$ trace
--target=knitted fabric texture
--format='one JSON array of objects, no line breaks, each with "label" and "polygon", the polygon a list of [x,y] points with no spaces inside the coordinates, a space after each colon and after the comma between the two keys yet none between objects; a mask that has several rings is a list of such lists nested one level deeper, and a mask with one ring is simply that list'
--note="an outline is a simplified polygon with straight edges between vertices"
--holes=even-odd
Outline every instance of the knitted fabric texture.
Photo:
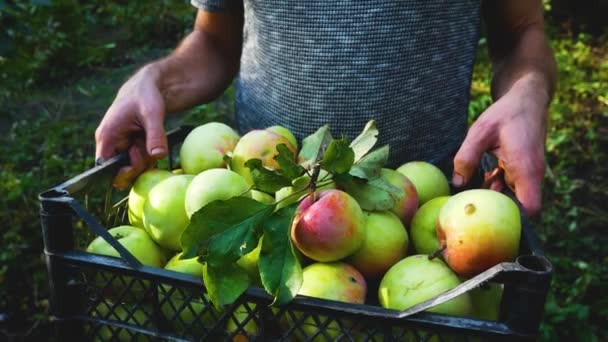
[{"label": "knitted fabric texture", "polygon": [[193,6],[210,11],[230,11],[243,9],[245,18],[241,63],[236,85],[236,126],[241,133],[274,125],[282,125],[290,129],[299,140],[308,135],[324,124],[329,124],[334,137],[345,135],[352,139],[361,131],[368,120],[376,120],[380,133],[379,145],[390,144],[390,167],[411,160],[425,160],[438,164],[450,158],[463,140],[467,127],[467,110],[472,70],[478,37],[480,14],[480,0],[447,1],[443,0],[384,1],[374,0],[243,0],[192,0]]}]

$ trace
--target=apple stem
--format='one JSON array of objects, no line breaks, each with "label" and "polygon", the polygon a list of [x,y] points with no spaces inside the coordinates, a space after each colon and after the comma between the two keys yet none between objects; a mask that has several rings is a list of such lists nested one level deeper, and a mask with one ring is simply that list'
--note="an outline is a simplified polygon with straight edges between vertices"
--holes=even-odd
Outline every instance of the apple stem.
[{"label": "apple stem", "polygon": [[310,190],[312,203],[316,202],[316,196],[317,180],[320,173],[321,164],[316,164],[313,169],[313,171],[311,177],[309,186]]},{"label": "apple stem", "polygon": [[429,260],[432,260],[438,257],[447,247],[445,243],[442,243],[438,249],[436,250],[431,254],[428,257]]}]

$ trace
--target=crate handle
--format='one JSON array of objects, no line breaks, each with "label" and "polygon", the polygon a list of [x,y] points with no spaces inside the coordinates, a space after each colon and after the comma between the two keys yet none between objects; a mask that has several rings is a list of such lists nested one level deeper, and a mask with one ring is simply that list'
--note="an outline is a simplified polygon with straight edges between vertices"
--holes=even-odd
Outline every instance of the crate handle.
[{"label": "crate handle", "polygon": [[93,230],[97,235],[102,237],[107,242],[118,252],[121,257],[128,265],[134,269],[139,269],[144,265],[137,259],[108,232],[106,228],[102,225],[83,207],[75,200],[71,199],[68,204],[76,214],[84,220]]},{"label": "crate handle", "polygon": [[515,262],[505,262],[498,264],[474,277],[464,282],[458,286],[440,295],[425,301],[403,311],[398,314],[398,318],[404,318],[426,310],[440,304],[444,303],[477,287],[499,275],[510,273],[520,274],[525,277],[531,276],[549,280],[553,269],[552,265],[544,256],[534,255],[524,255],[518,257]]}]

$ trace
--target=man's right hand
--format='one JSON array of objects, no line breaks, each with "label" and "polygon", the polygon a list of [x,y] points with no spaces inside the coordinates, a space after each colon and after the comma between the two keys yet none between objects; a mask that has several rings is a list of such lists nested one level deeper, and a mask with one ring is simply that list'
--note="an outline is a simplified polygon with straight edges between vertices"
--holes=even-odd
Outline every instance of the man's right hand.
[{"label": "man's right hand", "polygon": [[156,160],[167,155],[168,147],[163,125],[165,110],[165,102],[158,86],[158,73],[153,63],[143,68],[121,87],[113,103],[107,111],[95,133],[96,145],[96,160],[104,160],[128,150],[131,164],[122,168],[114,178],[113,185],[118,188],[127,188],[137,175],[154,164]]},{"label": "man's right hand", "polygon": [[114,187],[127,188],[138,174],[154,164],[156,160],[167,155],[168,151],[167,141],[163,126],[165,113],[179,112],[201,103],[206,103],[221,95],[231,82],[239,67],[243,25],[243,11],[224,13],[204,12],[199,9],[193,30],[169,56],[146,66],[141,69],[122,86],[96,131],[96,158],[104,160],[125,151],[129,153],[131,165],[121,169],[114,180]]}]

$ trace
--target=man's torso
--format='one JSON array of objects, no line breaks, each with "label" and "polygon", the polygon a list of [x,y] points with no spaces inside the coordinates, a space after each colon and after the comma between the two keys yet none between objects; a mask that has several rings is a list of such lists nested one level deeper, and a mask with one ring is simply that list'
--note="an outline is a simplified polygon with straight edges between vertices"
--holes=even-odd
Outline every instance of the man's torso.
[{"label": "man's torso", "polygon": [[334,136],[345,135],[352,138],[361,131],[368,120],[375,119],[380,131],[380,144],[390,144],[392,166],[411,160],[425,160],[437,163],[449,157],[464,139],[471,76],[478,36],[480,0],[450,1],[428,0],[400,1],[353,0],[332,1],[321,0],[245,0],[243,4],[245,17],[244,40],[239,77],[237,83],[236,122],[241,132],[278,124],[287,126],[300,140],[324,124],[330,124]]}]

